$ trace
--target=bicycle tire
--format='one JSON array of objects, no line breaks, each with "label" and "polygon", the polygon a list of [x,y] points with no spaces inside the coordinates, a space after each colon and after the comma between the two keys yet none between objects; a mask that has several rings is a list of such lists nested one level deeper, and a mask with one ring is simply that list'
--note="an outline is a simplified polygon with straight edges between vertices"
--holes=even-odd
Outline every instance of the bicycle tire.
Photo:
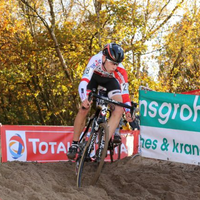
[{"label": "bicycle tire", "polygon": [[110,158],[112,164],[113,162],[114,149],[112,139],[109,140],[108,148],[110,153]]},{"label": "bicycle tire", "polygon": [[100,174],[102,170],[102,168],[104,164],[104,160],[107,154],[108,147],[109,137],[109,131],[108,127],[107,122],[103,123],[99,125],[104,129],[105,133],[104,132],[105,136],[105,141],[104,148],[102,152],[101,159],[98,166],[97,170],[94,177],[91,182],[92,186],[93,185],[98,181]]},{"label": "bicycle tire", "polygon": [[120,160],[121,156],[121,142],[118,146],[118,160]]},{"label": "bicycle tire", "polygon": [[110,159],[112,164],[114,161],[114,157],[113,159],[114,155],[115,148],[118,148],[118,151],[117,160],[120,160],[121,156],[121,143],[117,144],[119,145],[114,145],[112,139],[110,139],[108,146],[110,154]]},{"label": "bicycle tire", "polygon": [[91,141],[93,134],[93,132],[91,132],[84,150],[82,155],[81,158],[78,169],[77,174],[77,187],[80,187],[81,185],[81,181],[84,165],[85,160],[87,153],[88,147]]},{"label": "bicycle tire", "polygon": [[[90,184],[94,185],[97,181],[101,172],[104,162],[104,160],[106,156],[108,145],[109,132],[108,128],[107,123],[102,123],[101,125],[100,123],[100,128],[103,128],[105,131],[105,139],[104,150],[103,148],[101,159],[99,163],[98,164],[97,169],[96,167],[94,176],[92,176],[91,180],[89,184]],[[91,134],[88,140],[82,155],[79,165],[77,176],[77,187],[81,187],[81,185],[84,168],[85,159],[87,155],[87,151],[91,141],[93,135],[92,131]],[[94,164],[93,162],[92,164]]]}]

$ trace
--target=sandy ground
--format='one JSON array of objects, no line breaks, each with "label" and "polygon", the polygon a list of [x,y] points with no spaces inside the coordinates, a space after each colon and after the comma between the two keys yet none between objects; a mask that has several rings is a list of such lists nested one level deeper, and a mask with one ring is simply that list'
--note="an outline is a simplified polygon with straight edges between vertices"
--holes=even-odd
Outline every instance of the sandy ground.
[{"label": "sandy ground", "polygon": [[99,200],[130,200],[128,199],[139,200],[145,199],[152,200],[160,199],[173,200],[195,200],[200,199],[200,167],[198,166],[183,164],[144,158],[138,156],[134,157],[130,157],[111,163],[106,163],[98,182],[95,186],[84,186],[78,189],[76,186],[75,163],[71,162],[45,163],[32,163],[14,162],[0,163],[0,200],[69,200],[88,200],[92,199]]}]

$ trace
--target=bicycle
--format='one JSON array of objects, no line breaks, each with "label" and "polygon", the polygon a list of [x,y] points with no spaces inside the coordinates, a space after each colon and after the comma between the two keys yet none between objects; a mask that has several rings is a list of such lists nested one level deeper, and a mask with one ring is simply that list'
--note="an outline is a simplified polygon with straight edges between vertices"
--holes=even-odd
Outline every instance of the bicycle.
[{"label": "bicycle", "polygon": [[[95,114],[90,117],[87,125],[85,130],[80,137],[79,142],[79,148],[78,155],[76,159],[76,165],[77,183],[77,187],[81,187],[81,183],[94,185],[97,181],[100,175],[104,162],[105,156],[106,158],[108,148],[108,144],[112,144],[112,141],[109,142],[109,132],[108,128],[106,115],[108,111],[108,105],[112,104],[127,108],[131,110],[132,115],[134,111],[134,107],[125,104],[114,100],[107,97],[96,94],[94,89],[93,91],[89,93],[88,99],[90,101],[94,98],[98,100],[98,104]],[[88,165],[83,165],[88,162]],[[103,145],[103,140],[105,142]],[[83,175],[85,171],[85,176]],[[87,173],[90,172],[90,174]]]}]

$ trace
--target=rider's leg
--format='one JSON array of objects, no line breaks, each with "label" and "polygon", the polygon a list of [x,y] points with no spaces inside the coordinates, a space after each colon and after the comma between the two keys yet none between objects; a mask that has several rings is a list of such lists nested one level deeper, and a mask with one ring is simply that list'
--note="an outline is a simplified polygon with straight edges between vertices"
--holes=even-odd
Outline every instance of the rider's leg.
[{"label": "rider's leg", "polygon": [[123,118],[121,118],[118,126],[115,131],[114,136],[113,143],[117,143],[117,144],[121,143],[121,137],[120,133],[121,125],[122,121],[121,123],[122,119]]},{"label": "rider's leg", "polygon": [[[109,130],[109,138],[111,138],[119,124],[121,118],[124,111],[122,107],[116,106],[115,107],[115,108],[111,115],[111,116],[108,122]],[[112,100],[113,99],[117,101],[122,102],[122,99],[121,95],[114,95],[116,96],[112,96]]]},{"label": "rider's leg", "polygon": [[79,111],[75,119],[74,126],[74,130],[73,141],[71,147],[70,147],[68,152],[67,155],[69,159],[74,159],[76,155],[78,148],[78,142],[80,135],[83,130],[85,126],[85,123],[87,115],[90,109],[83,109],[82,106],[79,110]]},{"label": "rider's leg", "polygon": [[85,126],[85,123],[87,115],[89,111],[89,109],[83,109],[82,106],[79,110],[79,111],[75,119],[74,124],[74,130],[73,141],[78,141],[81,133],[83,130]]}]

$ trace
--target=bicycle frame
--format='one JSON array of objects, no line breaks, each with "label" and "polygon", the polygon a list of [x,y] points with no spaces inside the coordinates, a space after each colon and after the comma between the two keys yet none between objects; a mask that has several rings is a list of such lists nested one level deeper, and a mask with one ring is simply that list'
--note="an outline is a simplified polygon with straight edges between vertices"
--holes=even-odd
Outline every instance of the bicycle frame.
[{"label": "bicycle frame", "polygon": [[[89,153],[91,149],[94,144],[95,140],[97,136],[97,133],[99,129],[99,124],[105,122],[106,120],[106,115],[108,107],[108,106],[107,102],[106,104],[102,102],[101,101],[102,107],[99,105],[96,110],[95,115],[91,118],[90,118],[87,126],[84,132],[81,136],[79,141],[80,145],[82,143],[84,138],[85,138],[87,133],[88,133],[90,127],[91,125],[91,131],[89,132],[93,132],[94,129],[94,136],[92,138],[91,144],[88,149],[88,151]],[[80,150],[83,150],[84,147],[80,147]]]},{"label": "bicycle frame", "polygon": [[[108,108],[108,104],[112,104],[116,105],[130,109],[131,117],[133,113],[135,108],[135,105],[131,106],[128,105],[120,102],[118,102],[112,99],[110,99],[107,97],[96,94],[94,90],[93,91],[89,93],[89,97],[88,98],[90,102],[92,98],[95,98],[100,100],[96,110],[95,115],[91,118],[90,119],[86,128],[84,132],[81,136],[79,142],[81,143],[82,141],[89,129],[92,121],[93,121],[92,128],[90,129],[94,129],[96,133],[97,132],[99,127],[99,124],[105,122],[106,120],[106,115]],[[94,144],[94,141],[92,139],[92,143]]]},{"label": "bicycle frame", "polygon": [[[95,91],[93,91],[89,93],[88,99],[90,102],[92,98],[94,98],[99,99],[95,114],[90,118],[86,128],[82,135],[81,136],[79,142],[79,149],[78,156],[76,160],[77,183],[77,186],[80,187],[82,177],[84,162],[87,161],[94,161],[99,164],[97,168],[96,174],[92,180],[92,184],[96,183],[100,174],[106,155],[108,147],[109,139],[109,132],[107,124],[107,120],[106,116],[108,109],[108,105],[111,104],[117,105],[122,107],[129,108],[131,111],[131,115],[133,112],[135,107],[127,105],[123,103],[110,99],[107,97],[96,94]],[[90,155],[93,149],[94,151],[94,144],[98,145],[98,151],[96,152],[94,157]],[[103,141],[104,141],[105,138],[105,145],[104,147]],[[90,128],[91,127],[90,133],[88,132]],[[88,133],[90,134],[89,138],[87,134]],[[98,139],[98,143],[97,143],[97,139]]]}]

